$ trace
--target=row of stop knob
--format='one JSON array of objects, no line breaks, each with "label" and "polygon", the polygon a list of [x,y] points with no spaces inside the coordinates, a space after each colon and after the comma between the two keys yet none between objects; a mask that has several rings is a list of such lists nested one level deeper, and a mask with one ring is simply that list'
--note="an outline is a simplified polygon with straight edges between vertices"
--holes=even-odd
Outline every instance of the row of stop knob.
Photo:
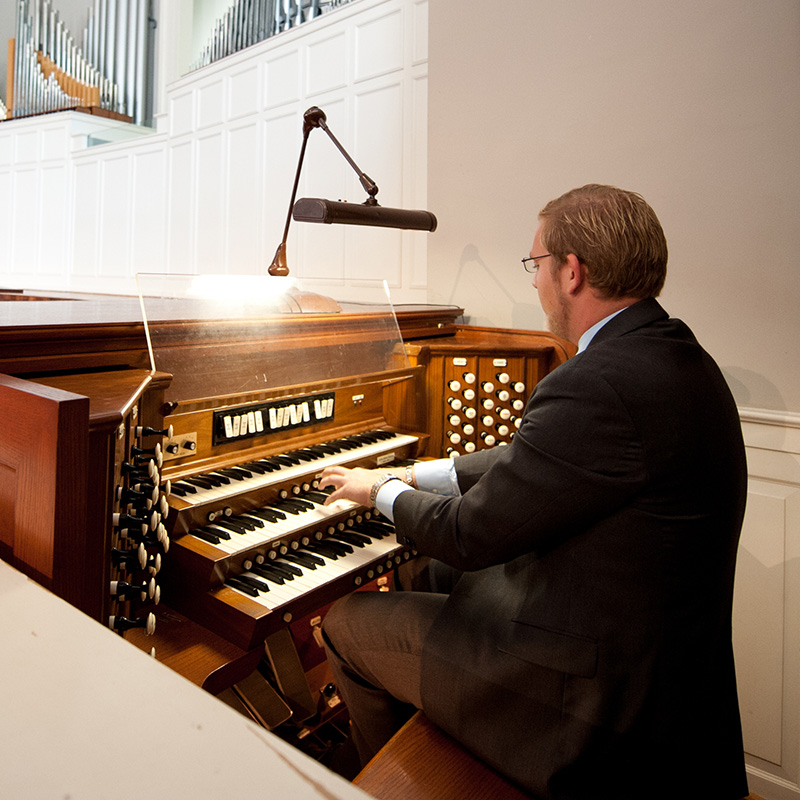
[{"label": "row of stop knob", "polygon": [[486,447],[508,444],[515,432],[520,427],[522,413],[525,407],[526,384],[522,381],[513,379],[509,373],[504,371],[498,372],[490,379],[479,381],[475,372],[467,370],[447,381],[444,442],[445,453],[452,457]]},{"label": "row of stop knob", "polygon": [[[113,514],[112,523],[117,546],[111,550],[113,567],[127,579],[119,577],[110,583],[110,592],[117,606],[123,602],[147,602],[159,604],[160,590],[155,578],[161,567],[161,555],[169,550],[169,537],[164,523],[169,511],[167,499],[170,492],[169,481],[162,483],[160,473],[163,462],[161,447],[157,442],[153,447],[131,446],[127,461],[120,466],[121,482],[116,493],[119,511]],[[148,635],[155,632],[155,615],[150,612],[138,617],[111,614],[108,621],[110,627],[119,631],[142,627]],[[141,426],[134,429],[137,440],[147,436],[172,436],[172,429],[159,430]]]}]

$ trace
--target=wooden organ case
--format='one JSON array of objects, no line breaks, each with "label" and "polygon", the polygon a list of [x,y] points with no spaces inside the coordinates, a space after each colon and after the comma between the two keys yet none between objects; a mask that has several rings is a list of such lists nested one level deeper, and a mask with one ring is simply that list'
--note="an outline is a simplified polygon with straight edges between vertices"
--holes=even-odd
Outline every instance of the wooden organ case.
[{"label": "wooden organ case", "polygon": [[326,666],[312,639],[324,606],[351,590],[373,588],[413,554],[398,546],[385,519],[345,501],[323,507],[316,478],[327,463],[376,467],[427,456],[455,455],[509,442],[528,394],[537,381],[572,354],[569,345],[548,334],[457,326],[458,308],[412,306],[397,310],[343,306],[298,314],[297,296],[255,311],[249,302],[186,305],[161,289],[145,301],[147,341],[136,302],[109,299],[3,304],[16,307],[0,328],[0,421],[0,557],[19,569],[184,675],[271,728],[288,719],[317,719],[329,707]]}]

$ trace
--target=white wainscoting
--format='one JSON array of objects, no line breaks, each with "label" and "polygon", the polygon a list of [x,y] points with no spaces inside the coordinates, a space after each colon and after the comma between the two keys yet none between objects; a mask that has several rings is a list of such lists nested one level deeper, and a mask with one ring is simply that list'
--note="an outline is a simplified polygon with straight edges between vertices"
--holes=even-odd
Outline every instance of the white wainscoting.
[{"label": "white wainscoting", "polygon": [[[332,131],[362,169],[378,183],[381,205],[425,209],[427,196],[427,0],[359,0],[180,79],[167,87],[166,118],[159,119],[158,133],[112,125],[89,115],[65,112],[2,123],[0,133],[0,287],[134,294],[136,272],[255,274],[265,272],[282,237],[302,136],[303,111],[314,104],[325,110]],[[345,226],[291,224],[287,263],[306,288],[351,300],[372,299],[376,279],[387,279],[395,302],[424,302],[427,298],[427,233]],[[357,177],[322,130],[314,130],[310,136],[298,195],[362,202],[366,197]],[[121,141],[126,132],[137,136]]]},{"label": "white wainscoting", "polygon": [[738,557],[734,610],[734,642],[747,763],[751,791],[769,800],[798,800],[800,796],[800,414],[779,414],[751,409],[740,409],[747,451],[749,479],[748,504]]}]

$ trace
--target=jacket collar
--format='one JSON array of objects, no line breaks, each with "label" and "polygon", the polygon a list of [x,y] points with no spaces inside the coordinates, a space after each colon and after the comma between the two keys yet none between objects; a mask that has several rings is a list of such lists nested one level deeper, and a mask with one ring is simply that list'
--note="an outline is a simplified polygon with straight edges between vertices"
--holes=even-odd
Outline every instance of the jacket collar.
[{"label": "jacket collar", "polygon": [[661,319],[667,319],[668,315],[655,298],[647,298],[637,302],[626,308],[614,317],[595,334],[588,346],[589,347],[600,341],[624,335],[644,326],[649,325]]}]

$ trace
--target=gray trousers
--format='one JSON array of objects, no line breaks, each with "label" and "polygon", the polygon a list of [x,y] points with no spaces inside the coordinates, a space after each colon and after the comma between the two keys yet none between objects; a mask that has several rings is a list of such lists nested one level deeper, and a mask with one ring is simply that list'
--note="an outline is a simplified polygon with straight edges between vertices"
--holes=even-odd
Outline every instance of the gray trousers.
[{"label": "gray trousers", "polygon": [[349,710],[353,737],[362,765],[366,764],[417,709],[422,709],[421,686],[422,652],[425,639],[444,602],[457,574],[438,562],[420,563],[405,578],[406,584],[414,591],[356,592],[336,602],[325,617],[323,628],[327,656],[338,688]]}]

